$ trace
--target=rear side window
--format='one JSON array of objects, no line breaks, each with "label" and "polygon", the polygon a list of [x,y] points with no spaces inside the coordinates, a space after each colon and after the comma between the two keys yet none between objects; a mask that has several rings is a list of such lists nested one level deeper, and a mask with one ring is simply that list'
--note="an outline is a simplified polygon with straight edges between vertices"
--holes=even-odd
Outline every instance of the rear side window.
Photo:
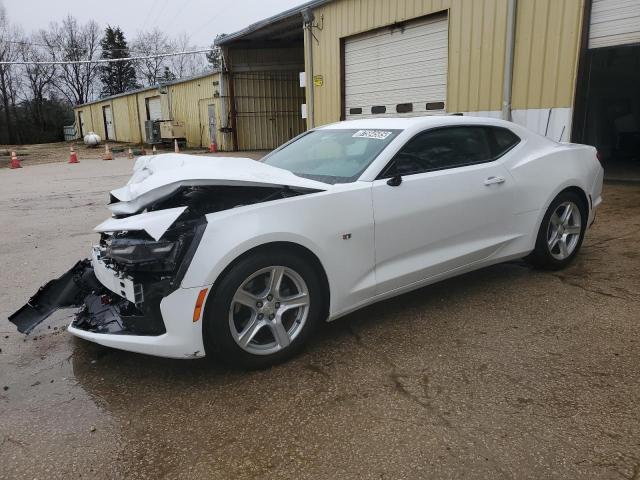
[{"label": "rear side window", "polygon": [[490,130],[492,139],[492,152],[495,159],[503,155],[517,145],[520,141],[519,137],[511,131],[505,128],[491,127],[486,127]]}]

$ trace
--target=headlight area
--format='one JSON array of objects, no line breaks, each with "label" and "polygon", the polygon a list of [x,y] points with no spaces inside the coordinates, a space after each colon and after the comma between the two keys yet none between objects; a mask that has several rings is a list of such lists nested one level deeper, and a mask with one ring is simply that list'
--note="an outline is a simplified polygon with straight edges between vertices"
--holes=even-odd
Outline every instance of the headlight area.
[{"label": "headlight area", "polygon": [[94,248],[93,266],[97,279],[106,287],[94,291],[86,297],[73,323],[76,328],[97,333],[148,335],[160,335],[166,332],[160,309],[160,301],[179,287],[206,227],[206,219],[202,217],[196,220],[177,221],[160,239],[155,240],[143,231],[118,232],[111,234],[102,234],[99,245]]}]

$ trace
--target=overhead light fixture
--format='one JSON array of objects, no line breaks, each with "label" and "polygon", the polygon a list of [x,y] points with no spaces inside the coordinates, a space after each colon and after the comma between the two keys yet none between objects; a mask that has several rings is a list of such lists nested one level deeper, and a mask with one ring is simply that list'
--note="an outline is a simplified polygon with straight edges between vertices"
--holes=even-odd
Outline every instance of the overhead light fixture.
[{"label": "overhead light fixture", "polygon": [[315,21],[315,16],[312,9],[310,8],[306,8],[301,12],[302,14],[303,20],[305,24],[311,24]]}]

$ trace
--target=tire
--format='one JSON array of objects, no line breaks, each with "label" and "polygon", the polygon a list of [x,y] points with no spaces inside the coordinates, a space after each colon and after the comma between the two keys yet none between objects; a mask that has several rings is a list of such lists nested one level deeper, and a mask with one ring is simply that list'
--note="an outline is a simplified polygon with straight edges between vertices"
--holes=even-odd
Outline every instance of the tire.
[{"label": "tire", "polygon": [[[552,202],[544,216],[537,236],[535,249],[527,258],[533,265],[546,270],[559,270],[568,266],[578,253],[583,242],[588,220],[588,208],[584,201],[577,193],[570,191],[563,191]],[[570,207],[569,213],[565,210]]]},{"label": "tire", "polygon": [[[282,362],[297,354],[303,347],[323,319],[325,293],[318,273],[312,264],[301,256],[278,249],[259,251],[242,258],[226,272],[217,285],[212,298],[205,309],[203,338],[207,355],[213,355],[231,366],[249,369],[262,369]],[[279,287],[270,284],[281,277]]]}]

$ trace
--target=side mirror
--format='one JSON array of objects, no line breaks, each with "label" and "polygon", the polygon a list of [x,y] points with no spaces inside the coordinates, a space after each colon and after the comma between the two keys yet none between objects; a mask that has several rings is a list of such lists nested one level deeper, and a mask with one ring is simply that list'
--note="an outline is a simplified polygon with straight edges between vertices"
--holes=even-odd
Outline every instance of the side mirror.
[{"label": "side mirror", "polygon": [[387,181],[387,185],[394,187],[395,187],[399,186],[402,182],[402,177],[399,175],[397,175],[392,177]]}]

